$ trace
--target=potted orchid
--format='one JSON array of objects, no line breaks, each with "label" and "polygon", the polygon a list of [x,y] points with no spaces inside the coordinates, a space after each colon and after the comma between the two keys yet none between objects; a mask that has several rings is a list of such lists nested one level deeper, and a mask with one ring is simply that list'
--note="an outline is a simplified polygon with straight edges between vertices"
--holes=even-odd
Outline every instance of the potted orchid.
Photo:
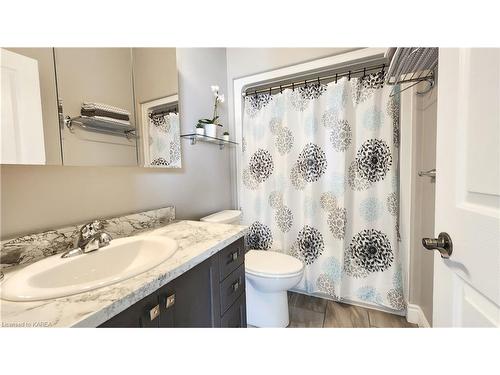
[{"label": "potted orchid", "polygon": [[225,141],[229,141],[229,132],[227,131],[226,130],[223,134],[223,140]]},{"label": "potted orchid", "polygon": [[215,85],[211,85],[211,90],[214,96],[214,106],[213,117],[210,119],[207,118],[198,120],[197,129],[199,125],[204,126],[205,134],[207,136],[215,138],[217,137],[217,128],[223,126],[219,122],[219,117],[217,113],[218,104],[224,102],[224,95],[219,93],[219,86]]}]

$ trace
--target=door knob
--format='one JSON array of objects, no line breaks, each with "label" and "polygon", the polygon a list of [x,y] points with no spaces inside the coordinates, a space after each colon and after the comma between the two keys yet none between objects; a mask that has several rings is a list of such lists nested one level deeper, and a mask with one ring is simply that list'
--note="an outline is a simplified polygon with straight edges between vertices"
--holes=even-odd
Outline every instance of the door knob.
[{"label": "door knob", "polygon": [[442,258],[447,259],[451,256],[453,246],[451,238],[446,232],[441,232],[437,239],[433,238],[422,238],[422,244],[426,249],[431,250],[438,250],[440,253]]}]

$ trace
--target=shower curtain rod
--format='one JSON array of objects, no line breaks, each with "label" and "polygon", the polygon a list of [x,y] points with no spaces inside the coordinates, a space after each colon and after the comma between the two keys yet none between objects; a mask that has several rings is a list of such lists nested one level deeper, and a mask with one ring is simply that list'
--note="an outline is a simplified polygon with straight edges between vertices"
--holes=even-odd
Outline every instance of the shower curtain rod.
[{"label": "shower curtain rod", "polygon": [[333,80],[337,83],[338,78],[346,77],[350,80],[351,76],[356,74],[363,73],[363,78],[367,72],[375,70],[381,70],[383,74],[386,64],[379,65],[371,67],[367,67],[355,70],[350,70],[339,73],[331,74],[324,76],[318,76],[317,78],[313,78],[305,80],[299,80],[289,83],[282,85],[273,86],[263,89],[256,90],[250,89],[246,89],[241,96],[256,95],[263,93],[267,93],[271,94],[272,92],[277,90],[281,92],[288,87],[293,89],[298,86],[306,86],[309,84],[319,83],[325,80]]},{"label": "shower curtain rod", "polygon": [[167,114],[172,113],[178,113],[178,109],[177,105],[171,107],[168,109],[164,109],[150,112],[149,116],[151,117],[154,116]]}]

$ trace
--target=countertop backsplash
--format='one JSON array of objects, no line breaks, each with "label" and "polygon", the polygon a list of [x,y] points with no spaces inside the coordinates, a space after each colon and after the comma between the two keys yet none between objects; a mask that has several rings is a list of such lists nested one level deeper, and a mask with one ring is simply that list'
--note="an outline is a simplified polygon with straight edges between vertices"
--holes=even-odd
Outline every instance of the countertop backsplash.
[{"label": "countertop backsplash", "polygon": [[[0,248],[0,269],[31,263],[46,257],[72,249],[76,238],[78,238],[80,227],[85,223],[23,236],[2,241]],[[104,230],[110,234],[114,239],[133,235],[139,232],[153,229],[164,225],[175,220],[175,206],[168,206],[168,207],[136,213],[119,217],[104,219]]]}]

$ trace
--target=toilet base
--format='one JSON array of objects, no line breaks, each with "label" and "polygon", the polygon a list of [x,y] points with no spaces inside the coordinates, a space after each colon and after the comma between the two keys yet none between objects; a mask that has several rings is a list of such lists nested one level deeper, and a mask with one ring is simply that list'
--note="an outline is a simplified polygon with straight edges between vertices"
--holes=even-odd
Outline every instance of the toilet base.
[{"label": "toilet base", "polygon": [[264,328],[277,327],[275,328],[286,327],[289,325],[289,321],[288,300],[287,291],[271,292],[262,292],[257,290],[253,287],[251,282],[247,278],[246,285],[246,298],[247,320],[247,324],[252,326]]}]

